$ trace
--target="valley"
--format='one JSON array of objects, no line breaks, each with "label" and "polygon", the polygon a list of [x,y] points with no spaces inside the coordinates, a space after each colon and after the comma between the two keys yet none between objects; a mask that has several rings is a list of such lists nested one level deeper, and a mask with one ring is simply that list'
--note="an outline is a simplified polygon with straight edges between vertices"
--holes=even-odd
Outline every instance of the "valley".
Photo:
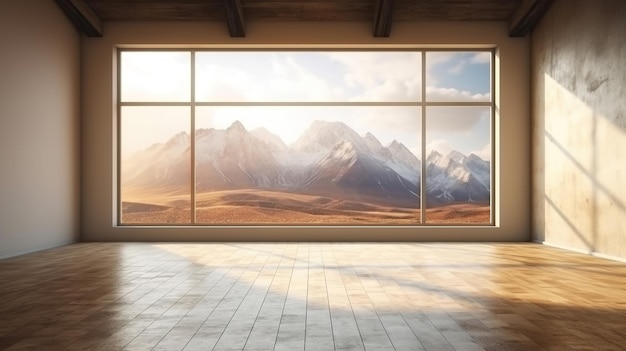
[{"label": "valley", "polygon": [[[419,209],[406,204],[401,207],[379,201],[374,197],[365,197],[333,198],[324,196],[255,189],[242,189],[211,192],[198,194],[196,198],[196,224],[231,225],[235,224],[246,225],[264,224],[295,225],[311,224],[336,225],[410,225],[419,223]],[[122,218],[124,223],[147,224],[189,224],[191,219],[189,203],[182,203],[178,196],[159,199],[160,204],[150,204],[139,202],[124,202]]]}]

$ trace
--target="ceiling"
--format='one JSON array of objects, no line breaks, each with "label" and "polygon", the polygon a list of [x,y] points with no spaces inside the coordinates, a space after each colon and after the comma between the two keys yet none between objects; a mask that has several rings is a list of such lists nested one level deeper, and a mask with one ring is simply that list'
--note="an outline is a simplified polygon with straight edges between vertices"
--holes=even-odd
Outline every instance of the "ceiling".
[{"label": "ceiling", "polygon": [[155,0],[55,0],[82,32],[90,36],[103,36],[101,21],[223,21],[228,24],[231,36],[245,36],[245,21],[373,21],[373,36],[386,37],[390,35],[393,21],[510,21],[510,36],[523,36],[527,34],[549,6],[551,0]]},{"label": "ceiling", "polygon": [[[374,1],[362,0],[240,0],[245,20],[284,20],[307,21],[370,21],[374,12]],[[194,20],[208,20],[213,21],[225,19],[224,0],[164,0],[156,1],[134,0],[84,0],[103,21],[111,21]],[[393,2],[394,10],[393,20],[404,21],[427,20],[508,20],[519,4],[521,0],[430,0],[426,1],[404,0],[397,0]]]}]

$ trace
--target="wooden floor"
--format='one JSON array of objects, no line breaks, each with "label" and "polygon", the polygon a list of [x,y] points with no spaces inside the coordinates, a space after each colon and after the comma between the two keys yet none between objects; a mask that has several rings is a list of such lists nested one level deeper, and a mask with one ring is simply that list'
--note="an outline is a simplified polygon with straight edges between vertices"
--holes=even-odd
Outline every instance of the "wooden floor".
[{"label": "wooden floor", "polygon": [[626,350],[626,264],[531,244],[187,244],[83,243],[0,261],[0,349],[15,350],[424,350]]}]

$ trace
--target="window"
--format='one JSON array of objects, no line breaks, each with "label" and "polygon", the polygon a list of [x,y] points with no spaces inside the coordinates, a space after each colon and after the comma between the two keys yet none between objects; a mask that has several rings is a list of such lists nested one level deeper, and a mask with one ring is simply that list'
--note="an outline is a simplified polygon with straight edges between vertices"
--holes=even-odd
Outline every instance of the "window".
[{"label": "window", "polygon": [[493,217],[493,120],[493,51],[384,50],[320,51],[243,50],[235,51],[197,50],[119,50],[119,132],[119,225],[490,225]]}]

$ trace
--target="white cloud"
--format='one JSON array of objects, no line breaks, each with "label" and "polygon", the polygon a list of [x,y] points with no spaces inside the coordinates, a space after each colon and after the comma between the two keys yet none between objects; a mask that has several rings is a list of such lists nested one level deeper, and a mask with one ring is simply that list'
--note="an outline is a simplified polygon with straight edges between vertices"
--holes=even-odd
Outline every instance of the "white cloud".
[{"label": "white cloud", "polygon": [[484,160],[489,161],[491,160],[491,143],[487,143],[482,149],[470,152],[478,156]]},{"label": "white cloud", "polygon": [[127,101],[188,101],[190,96],[190,54],[178,52],[123,52],[121,56],[122,74],[121,86],[122,90],[122,100]]},{"label": "white cloud", "polygon": [[436,66],[447,64],[448,66],[445,71],[450,75],[460,75],[464,73],[470,65],[483,64],[489,64],[491,61],[491,52],[429,52],[426,54],[427,58],[426,66],[427,84],[430,86],[439,86],[440,84],[434,71]]},{"label": "white cloud", "polygon": [[351,97],[350,96],[350,101],[417,101],[420,97],[420,82],[416,82],[415,80],[407,80],[405,81],[388,79],[377,85],[364,89],[363,94]]},{"label": "white cloud", "polygon": [[487,63],[487,64],[491,62],[491,52],[478,52],[474,54],[470,60],[471,63],[476,64],[483,64]]},{"label": "white cloud", "polygon": [[332,60],[341,64],[345,70],[342,80],[346,87],[359,92],[356,96],[350,96],[351,101],[373,101],[377,100],[408,101],[414,101],[420,98],[421,78],[420,74],[421,60],[421,54],[413,52],[343,52],[329,54]]},{"label": "white cloud", "polygon": [[490,117],[490,109],[487,107],[476,106],[454,107],[448,107],[439,106],[435,107],[427,107],[427,132],[444,132],[448,133],[453,132],[471,132],[474,127],[483,119]]},{"label": "white cloud", "polygon": [[252,72],[251,67],[240,67],[232,65],[216,64],[200,64],[197,71],[199,85],[197,89],[198,96],[204,101],[208,100],[213,101],[334,101],[338,93],[343,92],[327,82],[311,73],[304,67],[300,65],[291,57],[273,58],[271,65],[272,73],[269,79],[261,79]]},{"label": "white cloud", "polygon": [[336,99],[335,94],[337,90],[330,86],[329,82],[325,81],[319,77],[310,72],[304,67],[298,64],[292,57],[288,57],[279,59],[274,59],[272,63],[274,73],[267,83],[267,86],[263,87],[261,82],[257,80],[257,86],[262,89],[257,89],[258,99],[262,101],[332,101]]},{"label": "white cloud", "polygon": [[460,74],[462,73],[466,66],[466,61],[464,60],[459,60],[459,62],[457,64],[452,67],[448,69],[448,73],[451,74],[455,75]]},{"label": "white cloud", "polygon": [[463,91],[453,88],[446,88],[440,87],[428,86],[426,89],[427,101],[450,102],[489,102],[491,98],[490,93],[480,94],[473,94],[467,91]]},{"label": "white cloud", "polygon": [[[254,85],[254,79],[249,73],[235,67],[212,64],[198,65],[197,74],[197,81],[196,94],[200,101],[248,101],[253,98],[252,93],[255,90]],[[241,88],[247,86],[250,90]]]},{"label": "white cloud", "polygon": [[396,133],[401,130],[403,133],[414,134],[418,138],[421,134],[421,120],[419,117],[420,112],[419,108],[405,107],[390,107],[388,108],[380,107],[378,108],[365,108],[360,111],[365,111],[366,115],[364,116],[355,116],[358,118],[362,119],[364,124],[368,126],[372,130],[368,130],[375,134],[375,131],[391,131]]},{"label": "white cloud", "polygon": [[434,150],[438,152],[443,155],[449,154],[452,150],[453,152],[454,148],[447,140],[439,139],[431,142],[426,145],[426,156],[428,157],[429,154]]},{"label": "white cloud", "polygon": [[190,112],[189,107],[155,106],[124,106],[121,110],[121,148],[122,158],[124,159],[136,152],[147,148],[155,143],[164,143],[174,135],[180,132],[184,132],[189,133],[190,127]]},{"label": "white cloud", "polygon": [[[204,99],[228,101],[399,101],[417,101],[421,95],[421,80],[420,76],[421,58],[420,53],[406,52],[330,52],[317,55],[326,55],[339,66],[331,67],[316,66],[315,69],[327,69],[327,72],[341,72],[334,76],[321,76],[315,73],[310,63],[302,63],[295,59],[299,56],[273,55],[270,63],[271,71],[267,79],[259,79],[256,72],[260,67],[240,66],[226,64],[198,64],[198,82],[207,82],[198,86],[198,95]],[[320,65],[325,64],[322,58]]]},{"label": "white cloud", "polygon": [[428,146],[427,151],[434,149],[444,154],[452,150],[456,150],[468,156],[472,151],[482,158],[486,157],[490,152],[489,146],[485,146],[485,144],[490,144],[490,125],[491,117],[489,107],[475,107],[431,107],[427,108],[427,118],[426,122],[428,141]]},{"label": "white cloud", "polygon": [[450,51],[446,52],[445,50],[441,52],[426,52],[426,58],[427,70],[429,70],[435,66],[444,63],[448,62],[459,57],[459,52]]}]

